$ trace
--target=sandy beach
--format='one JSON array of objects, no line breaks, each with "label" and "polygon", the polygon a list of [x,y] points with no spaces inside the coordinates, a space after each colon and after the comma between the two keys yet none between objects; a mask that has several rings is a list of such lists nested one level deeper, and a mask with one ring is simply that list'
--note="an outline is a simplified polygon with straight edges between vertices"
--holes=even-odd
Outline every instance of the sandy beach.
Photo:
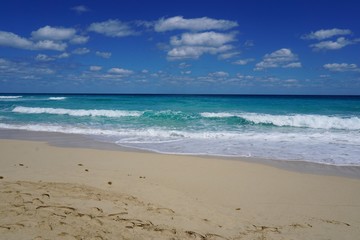
[{"label": "sandy beach", "polygon": [[213,158],[98,149],[72,148],[52,146],[45,142],[17,140],[0,140],[0,239],[350,239],[357,239],[360,235],[360,179],[346,177],[290,171],[263,164]]}]

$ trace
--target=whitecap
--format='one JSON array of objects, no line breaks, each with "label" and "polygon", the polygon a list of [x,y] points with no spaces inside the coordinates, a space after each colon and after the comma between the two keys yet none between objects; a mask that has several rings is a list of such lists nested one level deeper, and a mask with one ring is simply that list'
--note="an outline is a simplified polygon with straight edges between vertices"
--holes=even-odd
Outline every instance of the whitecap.
[{"label": "whitecap", "polygon": [[17,99],[23,97],[21,96],[0,96],[0,99]]},{"label": "whitecap", "polygon": [[64,100],[67,98],[65,97],[50,97],[47,99],[52,100]]},{"label": "whitecap", "polygon": [[134,111],[112,110],[102,110],[92,109],[88,110],[84,109],[75,109],[53,108],[46,108],[32,107],[28,107],[18,106],[13,109],[12,112],[30,114],[44,114],[65,115],[76,116],[80,117],[84,116],[109,117],[138,117],[142,115],[142,112],[138,111]]}]

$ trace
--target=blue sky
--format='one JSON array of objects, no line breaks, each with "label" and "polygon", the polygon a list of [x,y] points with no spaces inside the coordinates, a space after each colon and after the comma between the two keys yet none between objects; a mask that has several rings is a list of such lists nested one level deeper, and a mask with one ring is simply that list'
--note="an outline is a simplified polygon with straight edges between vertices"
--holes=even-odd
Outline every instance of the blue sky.
[{"label": "blue sky", "polygon": [[129,1],[91,1],[5,0],[0,2],[0,92],[79,93],[185,93],[258,94],[360,94],[360,3],[356,0],[330,1],[255,0],[249,1],[187,1]]}]

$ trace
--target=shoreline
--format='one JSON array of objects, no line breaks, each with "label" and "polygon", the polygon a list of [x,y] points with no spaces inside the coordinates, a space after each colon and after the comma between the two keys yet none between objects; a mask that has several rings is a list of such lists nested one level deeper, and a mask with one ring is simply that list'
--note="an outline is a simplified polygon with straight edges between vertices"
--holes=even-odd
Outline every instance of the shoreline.
[{"label": "shoreline", "polygon": [[6,140],[8,139],[47,142],[49,145],[64,148],[85,148],[102,150],[149,153],[173,156],[190,156],[208,159],[207,158],[230,161],[240,161],[252,163],[262,164],[277,168],[295,172],[319,175],[336,176],[360,179],[360,166],[344,165],[333,165],[300,160],[285,160],[267,159],[251,157],[240,157],[205,155],[183,154],[171,154],[136,148],[122,146],[114,143],[102,141],[99,139],[95,139],[89,136],[76,134],[55,133],[49,132],[41,132],[21,130],[0,129],[0,139]]},{"label": "shoreline", "polygon": [[65,237],[72,239],[80,236],[84,238],[133,239],[249,239],[354,239],[360,235],[360,179],[312,174],[290,171],[259,163],[240,161],[225,161],[221,159],[151,153],[72,147],[54,146],[44,141],[0,140],[1,159],[0,164],[0,235],[5,239],[36,239]]}]

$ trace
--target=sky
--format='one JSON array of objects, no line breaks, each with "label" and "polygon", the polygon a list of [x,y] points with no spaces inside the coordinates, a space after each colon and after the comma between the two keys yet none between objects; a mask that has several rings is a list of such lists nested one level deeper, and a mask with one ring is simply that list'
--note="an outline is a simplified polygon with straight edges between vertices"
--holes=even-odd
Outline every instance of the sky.
[{"label": "sky", "polygon": [[0,5],[0,92],[5,93],[129,93],[182,94],[283,94],[360,95],[360,2],[356,0],[327,1],[321,0],[215,0],[149,1],[141,0],[103,1],[17,0],[1,0]]}]

